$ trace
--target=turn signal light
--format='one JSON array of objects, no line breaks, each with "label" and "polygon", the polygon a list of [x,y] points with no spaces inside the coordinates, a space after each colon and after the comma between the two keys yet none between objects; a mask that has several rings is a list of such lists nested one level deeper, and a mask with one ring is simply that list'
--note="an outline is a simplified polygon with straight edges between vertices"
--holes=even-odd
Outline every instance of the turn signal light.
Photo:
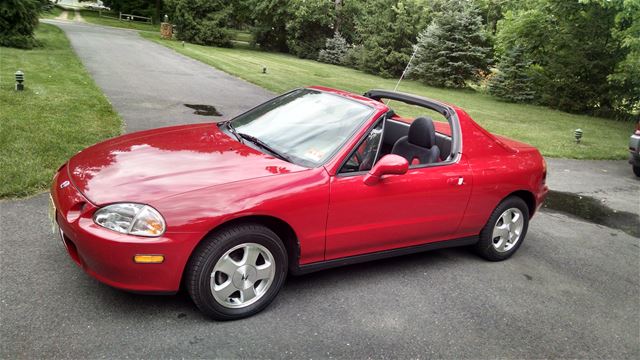
[{"label": "turn signal light", "polygon": [[134,258],[134,263],[151,264],[156,264],[163,263],[164,259],[164,255],[135,255]]}]

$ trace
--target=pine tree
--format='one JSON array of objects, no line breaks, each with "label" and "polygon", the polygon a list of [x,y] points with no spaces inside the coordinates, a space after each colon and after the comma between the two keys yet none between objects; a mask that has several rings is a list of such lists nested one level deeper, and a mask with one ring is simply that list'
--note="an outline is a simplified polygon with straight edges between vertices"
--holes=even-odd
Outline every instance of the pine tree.
[{"label": "pine tree", "polygon": [[490,81],[488,87],[489,92],[493,95],[512,102],[529,102],[534,99],[534,95],[532,79],[529,75],[531,62],[526,60],[523,51],[520,47],[516,47],[505,54],[500,60],[497,67],[498,73],[493,76]]},{"label": "pine tree", "polygon": [[420,34],[418,38],[416,55],[409,72],[410,76],[430,85],[445,87],[461,88],[466,86],[467,81],[477,79],[482,72],[487,70],[489,61],[490,51],[483,28],[482,20],[477,10],[472,3],[462,0],[451,0],[440,11],[434,14],[432,22]]},{"label": "pine tree", "polygon": [[392,77],[400,75],[403,71],[412,54],[412,47],[423,24],[423,18],[425,14],[423,1],[415,0],[369,0],[363,3],[363,15],[357,25],[359,39],[362,45],[361,54],[359,67],[364,71],[386,77]]},{"label": "pine tree", "polygon": [[38,14],[41,4],[38,0],[4,0],[0,2],[0,46],[23,48],[30,49],[38,44],[34,37],[33,33],[38,23]]},{"label": "pine tree", "polygon": [[339,32],[335,32],[334,37],[326,39],[325,48],[319,52],[318,61],[327,63],[331,64],[335,64],[342,65],[344,61],[346,55],[349,49],[349,46],[344,38],[340,34]]}]

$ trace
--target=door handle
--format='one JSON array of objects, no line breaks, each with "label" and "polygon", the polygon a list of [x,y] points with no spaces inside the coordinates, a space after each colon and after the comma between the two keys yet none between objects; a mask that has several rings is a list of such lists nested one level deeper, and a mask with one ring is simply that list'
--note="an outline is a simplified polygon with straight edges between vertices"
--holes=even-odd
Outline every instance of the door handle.
[{"label": "door handle", "polygon": [[451,185],[455,185],[460,186],[464,184],[464,178],[460,176],[458,177],[453,177],[448,179],[447,182],[447,183]]}]

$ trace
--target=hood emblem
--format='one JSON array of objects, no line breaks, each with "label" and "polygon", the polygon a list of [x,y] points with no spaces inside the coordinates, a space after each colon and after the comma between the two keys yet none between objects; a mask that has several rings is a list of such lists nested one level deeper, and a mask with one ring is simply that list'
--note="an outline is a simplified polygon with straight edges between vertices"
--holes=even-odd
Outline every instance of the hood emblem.
[{"label": "hood emblem", "polygon": [[70,184],[71,183],[67,180],[63,182],[62,182],[59,187],[61,188],[59,189],[63,189],[69,186]]}]

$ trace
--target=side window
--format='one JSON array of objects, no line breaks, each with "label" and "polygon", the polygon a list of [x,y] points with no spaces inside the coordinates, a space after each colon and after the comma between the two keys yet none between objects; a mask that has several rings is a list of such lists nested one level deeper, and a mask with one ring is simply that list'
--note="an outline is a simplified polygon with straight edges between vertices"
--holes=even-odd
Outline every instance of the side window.
[{"label": "side window", "polygon": [[384,118],[370,131],[363,142],[362,142],[356,147],[338,173],[346,173],[364,171],[369,171],[378,159],[381,143],[384,125]]}]

